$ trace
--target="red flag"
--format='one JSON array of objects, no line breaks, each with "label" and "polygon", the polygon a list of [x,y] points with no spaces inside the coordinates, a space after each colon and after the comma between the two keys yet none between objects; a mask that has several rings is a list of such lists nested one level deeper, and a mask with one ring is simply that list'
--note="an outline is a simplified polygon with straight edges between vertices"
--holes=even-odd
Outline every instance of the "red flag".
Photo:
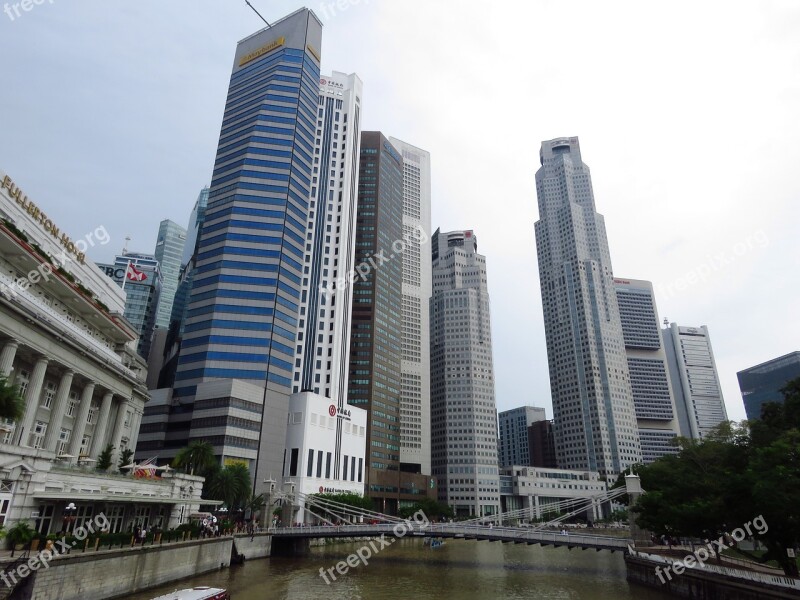
[{"label": "red flag", "polygon": [[126,271],[126,278],[132,281],[136,281],[140,282],[146,280],[147,276],[144,272],[139,270],[130,262]]}]

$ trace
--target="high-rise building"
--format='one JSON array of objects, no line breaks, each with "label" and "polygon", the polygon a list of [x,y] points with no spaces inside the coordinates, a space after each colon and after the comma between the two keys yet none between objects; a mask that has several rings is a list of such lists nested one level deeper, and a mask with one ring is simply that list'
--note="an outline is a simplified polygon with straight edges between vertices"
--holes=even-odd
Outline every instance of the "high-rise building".
[{"label": "high-rise building", "polygon": [[181,269],[181,261],[186,241],[187,230],[173,221],[167,219],[160,223],[154,255],[159,264],[162,278],[162,288],[157,310],[155,325],[156,327],[165,329],[169,327],[170,320],[174,298],[178,286]]},{"label": "high-rise building", "polygon": [[485,256],[478,254],[476,237],[472,230],[442,233],[437,229],[432,238],[432,268],[433,294],[430,301],[432,473],[438,480],[439,500],[451,506],[458,515],[492,515],[500,512],[499,478],[497,447],[497,415],[495,399],[490,310]]},{"label": "high-rise building", "polygon": [[263,481],[283,473],[287,420],[296,348],[314,162],[320,74],[321,23],[309,9],[301,9],[239,42],[236,50],[206,211],[197,247],[196,265],[173,390],[153,394],[153,405],[165,408],[168,418],[142,426],[152,437],[141,436],[143,450],[157,449],[163,459],[171,457],[191,439],[209,440],[222,461],[243,461],[251,467],[257,489],[263,489]]},{"label": "high-rise building", "polygon": [[114,264],[98,264],[101,270],[123,288],[126,297],[124,315],[135,328],[139,336],[137,350],[140,356],[148,360],[156,322],[157,311],[162,291],[162,279],[158,262],[154,255],[128,252],[116,256]]},{"label": "high-rise building", "polygon": [[181,258],[181,267],[186,266],[195,255],[197,249],[197,245],[202,225],[205,219],[205,213],[208,203],[210,188],[206,185],[199,194],[189,218],[186,236]]},{"label": "high-rise building", "polygon": [[737,376],[748,420],[760,419],[763,405],[769,402],[784,403],[784,397],[781,390],[789,381],[800,378],[800,352],[796,351],[743,370],[738,372]]},{"label": "high-rise building", "polygon": [[553,468],[557,468],[553,423],[552,420],[541,420],[533,423],[529,426],[527,431],[530,456],[529,464],[534,467]]},{"label": "high-rise building", "polygon": [[366,494],[372,498],[378,511],[397,514],[401,501],[400,440],[400,343],[402,332],[401,299],[402,261],[396,252],[402,235],[403,164],[399,153],[381,132],[365,131],[361,135],[355,262],[355,275],[346,279],[353,288],[352,325],[349,365],[348,404],[369,410],[367,434],[367,479]]},{"label": "high-rise building", "polygon": [[429,243],[431,232],[431,172],[429,152],[390,136],[389,141],[400,153],[403,159],[403,239],[406,247],[403,252],[402,307],[402,354],[401,363],[400,456],[403,469],[426,474],[431,474],[430,421],[430,346],[429,301],[431,294],[431,268]]},{"label": "high-rise building", "polygon": [[686,327],[671,323],[669,327],[662,329],[662,333],[681,436],[701,440],[711,429],[728,419],[707,326]]},{"label": "high-rise building", "polygon": [[541,168],[536,173],[539,219],[535,226],[540,279],[554,416],[555,438],[558,463],[561,468],[599,471],[603,476],[612,477],[631,465],[641,462],[642,457],[620,319],[614,287],[610,254],[603,217],[596,211],[589,168],[582,160],[578,137],[543,141],[540,153]]},{"label": "high-rise building", "polygon": [[530,450],[528,438],[528,427],[535,422],[546,420],[545,408],[529,406],[524,406],[505,411],[499,412],[499,442],[498,446],[499,464],[501,468],[514,465],[527,466],[531,465],[530,460]]},{"label": "high-rise building", "polygon": [[667,360],[660,331],[660,325],[652,282],[640,280],[617,278],[614,281],[622,326],[628,367],[639,433],[643,462],[647,464],[667,454],[676,454],[679,448],[673,443],[679,432],[677,413],[667,366]]}]

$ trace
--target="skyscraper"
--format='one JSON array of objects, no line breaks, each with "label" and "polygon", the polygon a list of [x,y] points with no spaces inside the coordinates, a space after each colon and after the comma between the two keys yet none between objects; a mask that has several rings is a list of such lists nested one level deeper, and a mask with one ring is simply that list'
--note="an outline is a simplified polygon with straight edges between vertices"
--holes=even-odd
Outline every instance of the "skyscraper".
[{"label": "skyscraper", "polygon": [[596,212],[589,168],[582,161],[578,137],[543,141],[540,153],[541,167],[536,174],[539,215],[535,228],[553,407],[557,460],[561,468],[598,471],[604,476],[614,476],[630,465],[641,462],[641,452],[618,306],[614,286],[610,254],[603,217]]},{"label": "skyscraper", "polygon": [[187,232],[183,227],[168,219],[160,223],[154,255],[159,264],[162,277],[162,288],[156,316],[155,327],[168,329],[170,320],[174,298],[178,286],[181,268],[181,260],[186,240]]},{"label": "skyscraper", "polygon": [[431,294],[431,268],[429,243],[431,232],[431,172],[429,152],[390,136],[389,141],[400,153],[403,159],[403,239],[406,247],[403,253],[402,308],[401,406],[400,413],[401,462],[404,468],[425,474],[431,474],[430,421],[430,340],[429,301]]},{"label": "skyscraper", "polygon": [[369,410],[367,434],[367,481],[366,494],[375,500],[376,508],[383,512],[397,513],[400,503],[400,367],[402,259],[397,255],[398,241],[402,239],[402,160],[398,152],[381,132],[365,131],[361,135],[355,263],[355,276],[351,277],[353,290],[352,325],[349,366],[348,403]]},{"label": "skyscraper", "polygon": [[701,440],[713,427],[728,419],[707,327],[686,327],[671,323],[669,327],[662,329],[662,334],[676,407],[681,436]]},{"label": "skyscraper", "polygon": [[530,458],[531,454],[528,439],[528,429],[534,422],[546,420],[545,408],[529,406],[525,406],[499,412],[499,441],[498,450],[500,467],[515,466],[531,466]]},{"label": "skyscraper", "polygon": [[675,454],[679,450],[672,442],[679,434],[678,420],[667,365],[667,360],[660,332],[660,325],[652,283],[640,280],[617,278],[614,281],[620,313],[632,391],[638,426],[643,462],[647,464],[667,454]]},{"label": "skyscraper", "polygon": [[204,222],[199,239],[195,273],[171,399],[153,396],[155,406],[163,401],[170,411],[161,457],[170,457],[191,439],[204,438],[213,444],[218,457],[246,462],[256,474],[256,484],[282,473],[288,408],[294,365],[314,159],[320,71],[321,23],[310,10],[301,9],[239,42],[236,50]]},{"label": "skyscraper", "polygon": [[790,381],[800,377],[800,352],[793,352],[738,372],[737,376],[748,420],[760,419],[763,405],[769,402],[784,403],[784,398],[781,389]]},{"label": "skyscraper", "polygon": [[472,230],[441,233],[437,229],[432,238],[432,263],[433,293],[430,303],[431,327],[431,396],[432,468],[439,485],[439,500],[451,506],[458,515],[492,515],[500,512],[499,477],[497,446],[497,415],[495,401],[490,310],[485,257],[477,253],[477,240]]}]

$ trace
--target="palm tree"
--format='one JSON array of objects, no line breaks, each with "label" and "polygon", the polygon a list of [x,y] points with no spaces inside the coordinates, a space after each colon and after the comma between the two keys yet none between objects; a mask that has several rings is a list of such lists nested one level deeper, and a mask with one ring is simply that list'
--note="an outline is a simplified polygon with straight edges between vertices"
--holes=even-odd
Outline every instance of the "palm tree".
[{"label": "palm tree", "polygon": [[180,468],[184,468],[189,474],[194,475],[196,471],[202,472],[210,468],[216,463],[216,459],[213,446],[209,442],[203,441],[193,441],[185,448],[178,452],[173,461],[173,467]]},{"label": "palm tree", "polygon": [[20,395],[18,386],[11,384],[8,380],[6,376],[0,376],[0,418],[16,421],[20,420],[23,416],[25,411],[25,405],[24,400]]},{"label": "palm tree", "polygon": [[246,466],[239,464],[225,466],[207,479],[205,488],[207,499],[222,500],[230,510],[235,510],[244,505],[251,494],[250,472]]}]

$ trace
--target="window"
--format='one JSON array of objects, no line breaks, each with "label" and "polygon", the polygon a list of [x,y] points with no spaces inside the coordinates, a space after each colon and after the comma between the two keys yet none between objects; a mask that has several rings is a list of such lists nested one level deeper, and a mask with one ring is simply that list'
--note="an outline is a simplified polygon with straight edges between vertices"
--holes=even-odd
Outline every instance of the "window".
[{"label": "window", "polygon": [[299,448],[293,448],[291,452],[290,463],[289,476],[297,476],[298,463],[299,453]]},{"label": "window", "polygon": [[91,435],[84,435],[81,444],[79,454],[82,456],[88,456],[91,440]]},{"label": "window", "polygon": [[66,454],[71,435],[71,430],[66,428],[62,427],[60,431],[56,454],[58,456],[64,454]]},{"label": "window", "polygon": [[131,417],[132,413],[129,409],[126,413],[123,425],[125,426],[123,427],[130,427],[131,421]]},{"label": "window", "polygon": [[49,410],[56,393],[56,386],[52,382],[48,382],[45,387],[44,394],[41,402],[41,406]]},{"label": "window", "polygon": [[47,424],[41,421],[37,421],[34,428],[31,438],[31,446],[40,450],[43,446],[44,437],[47,429]]},{"label": "window", "polygon": [[309,449],[308,451],[307,470],[306,476],[311,477],[313,473],[313,469],[314,451],[313,449]]},{"label": "window", "polygon": [[87,417],[87,424],[92,424],[96,422],[98,410],[98,406],[93,403],[90,408]]},{"label": "window", "polygon": [[70,392],[69,399],[66,412],[66,416],[71,417],[75,416],[76,409],[79,403],[79,400],[77,392]]},{"label": "window", "polygon": [[330,480],[331,475],[332,453],[327,451],[326,456],[326,466],[325,477]]}]

